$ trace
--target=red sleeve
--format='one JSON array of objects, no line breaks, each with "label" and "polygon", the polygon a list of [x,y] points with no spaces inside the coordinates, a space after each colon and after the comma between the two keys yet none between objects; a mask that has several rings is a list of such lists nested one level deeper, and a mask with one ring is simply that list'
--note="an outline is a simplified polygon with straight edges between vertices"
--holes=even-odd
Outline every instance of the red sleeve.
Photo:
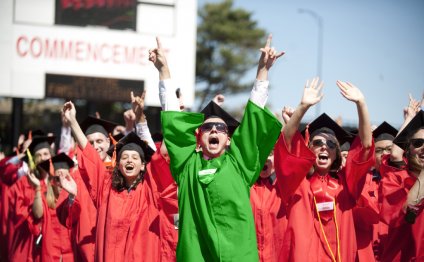
[{"label": "red sleeve", "polygon": [[363,157],[367,150],[363,146],[358,135],[353,141],[346,160],[345,173],[346,181],[346,185],[351,195],[354,199],[359,199],[364,186],[366,175],[369,171],[371,167],[375,164],[374,147],[374,140],[370,149],[368,149],[368,154],[366,160],[362,161]]},{"label": "red sleeve", "polygon": [[87,143],[86,147],[82,150],[78,150],[77,156],[78,162],[78,166],[81,177],[90,195],[97,208],[100,205],[104,188],[103,187],[106,179],[105,175],[107,172],[106,168],[100,158],[98,154],[91,144]]},{"label": "red sleeve", "polygon": [[382,189],[382,203],[380,212],[380,216],[383,221],[387,224],[393,226],[397,226],[401,224],[404,220],[405,213],[403,207],[407,199],[408,192],[415,182],[415,178],[411,177],[406,170],[393,167],[388,164],[389,156],[384,156],[382,162],[380,169],[380,173],[382,177],[381,183]]},{"label": "red sleeve", "polygon": [[174,183],[174,180],[171,174],[169,165],[160,153],[160,146],[157,146],[157,150],[156,151],[153,155],[147,167],[149,173],[150,173],[156,184],[159,192],[161,192],[167,188],[170,185]]},{"label": "red sleeve", "polygon": [[283,132],[280,136],[274,150],[274,158],[275,170],[278,182],[277,185],[281,193],[282,200],[285,202],[292,196],[303,180],[313,165],[315,160],[315,156],[305,144],[303,138],[299,132],[296,132],[292,140],[291,152],[289,152],[286,145]]},{"label": "red sleeve", "polygon": [[19,165],[15,165],[11,163],[7,163],[7,161],[12,157],[8,157],[0,161],[0,177],[3,183],[4,183],[9,186],[13,185],[18,179],[17,170],[22,166],[21,162]]},{"label": "red sleeve", "polygon": [[79,201],[75,198],[73,203],[71,205],[68,200],[63,201],[56,209],[57,215],[60,223],[67,228],[70,229],[75,225],[78,223],[80,214],[81,212],[81,207]]},{"label": "red sleeve", "polygon": [[[30,232],[34,235],[39,235],[41,229],[40,226],[41,220],[34,219],[32,212],[32,205],[35,193],[31,187],[28,183],[27,179],[22,179],[17,182],[12,188],[10,193],[11,193],[9,200],[10,201],[9,205],[16,208],[9,208],[10,212],[10,218],[17,229],[22,223],[27,222],[29,227]],[[46,191],[45,183],[42,183],[42,189],[43,195]]]}]

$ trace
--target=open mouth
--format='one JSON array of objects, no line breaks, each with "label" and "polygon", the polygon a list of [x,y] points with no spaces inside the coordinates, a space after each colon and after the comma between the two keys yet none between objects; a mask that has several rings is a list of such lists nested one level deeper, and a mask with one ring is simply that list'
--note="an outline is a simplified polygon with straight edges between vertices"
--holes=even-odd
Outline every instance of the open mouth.
[{"label": "open mouth", "polygon": [[128,165],[125,165],[125,170],[130,171],[134,170],[134,165],[130,164],[126,164]]},{"label": "open mouth", "polygon": [[214,145],[218,145],[219,143],[219,139],[216,137],[213,137],[209,138],[209,144]]},{"label": "open mouth", "polygon": [[329,159],[328,155],[324,154],[319,154],[318,157],[319,162],[324,163],[326,163]]}]

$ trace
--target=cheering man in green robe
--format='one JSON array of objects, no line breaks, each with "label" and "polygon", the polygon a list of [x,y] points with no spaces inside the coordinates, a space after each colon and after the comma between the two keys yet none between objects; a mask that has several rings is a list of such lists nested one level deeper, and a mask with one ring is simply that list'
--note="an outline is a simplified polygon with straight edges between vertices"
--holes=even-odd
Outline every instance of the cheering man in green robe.
[{"label": "cheering man in green robe", "polygon": [[270,111],[264,108],[268,95],[268,71],[276,60],[285,53],[278,53],[270,47],[272,36],[270,35],[264,48],[261,48],[261,56],[259,61],[256,80],[241,123],[230,137],[231,127],[228,123],[234,123],[227,117],[222,117],[222,109],[218,110],[218,115],[186,112],[179,112],[179,103],[175,96],[175,88],[171,81],[168,65],[159,39],[157,39],[157,48],[149,50],[149,58],[158,70],[160,79],[159,87],[160,99],[163,110],[161,117],[164,139],[169,153],[171,172],[178,186],[179,222],[179,240],[177,248],[177,260],[186,262],[213,261],[258,261],[258,254],[254,220],[249,199],[250,188],[258,178],[259,174],[280,133],[282,125]]}]

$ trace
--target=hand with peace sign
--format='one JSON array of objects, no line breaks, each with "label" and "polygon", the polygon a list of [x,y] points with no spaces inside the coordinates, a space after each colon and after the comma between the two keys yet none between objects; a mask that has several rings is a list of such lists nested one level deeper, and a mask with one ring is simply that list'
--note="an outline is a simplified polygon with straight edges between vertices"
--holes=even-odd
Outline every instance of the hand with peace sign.
[{"label": "hand with peace sign", "polygon": [[164,49],[163,48],[159,37],[156,37],[157,47],[149,50],[149,60],[153,62],[154,66],[158,69],[160,78],[160,80],[168,79],[170,78],[170,74],[166,58]]}]

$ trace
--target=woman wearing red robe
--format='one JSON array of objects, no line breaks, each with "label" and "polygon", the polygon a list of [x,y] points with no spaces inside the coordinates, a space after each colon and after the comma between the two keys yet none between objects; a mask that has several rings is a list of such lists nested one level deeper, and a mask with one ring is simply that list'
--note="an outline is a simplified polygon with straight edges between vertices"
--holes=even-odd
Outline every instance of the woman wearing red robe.
[{"label": "woman wearing red robe", "polygon": [[[47,192],[46,181],[47,177],[47,173],[41,169],[29,170],[36,174],[41,183],[39,189],[34,191],[34,187],[26,178],[18,180],[14,185],[10,187],[9,195],[8,234],[8,251],[9,261],[39,261],[41,253],[41,230],[42,222],[41,217],[37,217],[33,211],[33,202],[35,197],[39,198]],[[35,166],[43,161],[50,159],[53,154],[51,147],[55,137],[38,136],[33,138],[31,143],[28,148],[34,160]]]},{"label": "woman wearing red robe", "polygon": [[[70,170],[74,165],[73,160],[64,153],[61,153],[50,160],[44,161],[38,165],[49,174],[46,186],[47,190],[46,194],[39,197],[35,195],[33,207],[33,213],[42,220],[41,235],[41,261],[75,261],[74,252],[71,242],[71,231],[69,230],[59,222],[59,210],[65,203],[74,199],[77,194],[75,186],[73,191],[68,192],[70,183],[76,183],[70,177]],[[27,175],[36,191],[40,186],[40,181],[31,173]],[[62,190],[62,185],[64,186],[65,190]],[[77,221],[75,217],[74,221]]]},{"label": "woman wearing red robe", "polygon": [[[326,115],[321,115],[305,129],[306,143],[297,129],[303,116],[310,107],[320,101],[322,97],[321,91],[323,84],[316,78],[306,84],[301,102],[284,128],[275,148],[275,162],[277,178],[282,184],[282,198],[288,205],[287,210],[288,224],[280,257],[280,261],[354,261],[357,257],[357,251],[352,210],[362,190],[366,173],[373,164],[373,144],[368,112],[364,97],[358,88],[347,82],[336,81],[343,96],[356,104],[359,118],[359,135],[353,142],[346,161],[346,167],[339,170],[341,163],[340,144],[349,139],[350,135]],[[311,133],[309,141],[309,130]]]},{"label": "woman wearing red robe", "polygon": [[383,203],[382,202],[381,216],[382,220],[389,225],[389,231],[382,258],[382,261],[424,261],[424,216],[422,211],[424,207],[424,113],[422,110],[415,114],[419,109],[419,102],[414,101],[410,101],[405,120],[400,132],[394,140],[390,157],[383,158],[383,162],[380,171],[382,175]]},{"label": "woman wearing red robe", "polygon": [[146,166],[154,151],[134,133],[130,133],[116,144],[116,165],[111,176],[106,176],[105,168],[100,158],[88,141],[77,122],[75,108],[72,102],[66,102],[63,108],[66,117],[69,121],[73,133],[80,150],[78,157],[79,170],[92,199],[96,205],[97,211],[96,246],[95,261],[159,261],[159,213],[152,188],[152,179],[146,171]]}]

